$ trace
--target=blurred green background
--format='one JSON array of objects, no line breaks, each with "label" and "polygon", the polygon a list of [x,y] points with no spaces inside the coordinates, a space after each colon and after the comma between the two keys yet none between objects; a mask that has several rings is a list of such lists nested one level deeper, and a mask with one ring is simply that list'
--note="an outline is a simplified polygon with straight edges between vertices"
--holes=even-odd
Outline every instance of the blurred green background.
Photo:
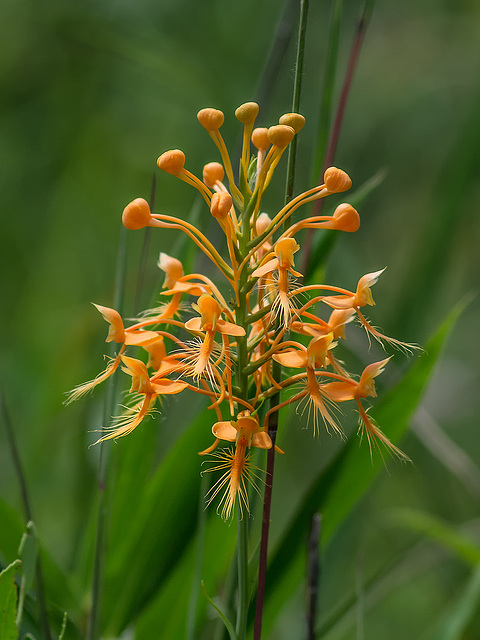
[{"label": "blurred green background", "polygon": [[[102,422],[102,390],[73,406],[63,407],[64,392],[102,370],[106,325],[89,302],[112,306],[121,210],[135,196],[149,197],[156,157],[169,148],[181,148],[187,156],[187,167],[198,175],[204,163],[217,159],[216,150],[194,115],[199,109],[210,105],[225,111],[224,136],[230,149],[238,145],[239,129],[232,112],[240,103],[263,96],[258,125],[272,125],[283,112],[290,111],[296,34],[288,42],[288,24],[278,25],[285,6],[276,0],[234,2],[178,0],[106,0],[102,2],[5,0],[0,7],[0,179],[2,199],[0,245],[1,277],[1,379],[25,468],[40,539],[58,564],[77,584],[88,585],[88,530],[94,514],[98,449],[88,447]],[[401,445],[414,462],[405,466],[391,462],[335,533],[323,556],[320,613],[327,638],[436,638],[435,624],[466,590],[472,565],[408,509],[440,519],[451,534],[465,535],[480,550],[479,316],[480,232],[480,5],[472,0],[376,3],[350,94],[335,164],[350,173],[355,188],[382,170],[385,180],[359,207],[362,223],[359,233],[339,238],[329,259],[325,276],[328,282],[352,289],[362,274],[388,267],[373,291],[377,304],[369,317],[389,335],[423,345],[459,301],[471,298],[449,339],[427,393]],[[273,539],[336,445],[324,432],[313,447],[311,430],[280,431],[279,444],[288,452],[278,464],[273,510]],[[311,163],[321,97],[331,2],[310,2],[302,107],[307,123],[300,136],[296,193],[311,185]],[[171,405],[173,419],[163,414],[154,427],[154,455],[149,452],[135,488],[138,502],[142,500],[141,478],[152,472],[171,444],[182,434],[197,410]],[[167,175],[157,179],[156,210],[181,216],[190,215],[196,194]],[[163,280],[155,264],[159,251],[171,252],[177,237],[168,232],[151,234],[140,309],[152,304]],[[296,585],[268,638],[303,638],[304,588]],[[131,232],[127,239],[127,268],[124,316],[138,312],[135,301],[144,232]],[[20,513],[20,496],[3,428],[0,432],[0,492],[5,503]],[[344,2],[338,73],[343,76],[361,3]],[[278,77],[260,85],[276,32],[287,46]],[[379,387],[391,387],[409,363],[397,353]],[[370,362],[382,355],[375,344],[368,355],[364,337],[358,332],[358,349]],[[272,209],[280,206],[283,186],[280,176],[268,199]],[[348,611],[327,631],[330,616],[345,600]],[[462,638],[480,638],[479,619],[469,624]],[[203,207],[198,218],[209,227],[209,214]],[[126,438],[113,447],[124,450],[133,444]],[[188,244],[175,246],[191,261]],[[6,563],[13,559],[3,548],[0,553]],[[369,456],[365,442],[357,455]]]}]

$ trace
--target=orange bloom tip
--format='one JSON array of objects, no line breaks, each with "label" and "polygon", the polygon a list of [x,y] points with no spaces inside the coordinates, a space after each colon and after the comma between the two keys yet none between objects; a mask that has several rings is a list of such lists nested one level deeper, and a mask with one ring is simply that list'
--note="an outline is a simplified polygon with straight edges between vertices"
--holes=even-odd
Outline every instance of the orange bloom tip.
[{"label": "orange bloom tip", "polygon": [[213,216],[218,219],[225,219],[228,215],[233,203],[232,197],[229,193],[225,192],[219,193],[214,193],[212,197],[211,203],[210,210]]},{"label": "orange bloom tip", "polygon": [[165,288],[172,289],[175,285],[179,278],[181,278],[184,274],[182,263],[178,259],[174,258],[161,251],[157,265],[166,275],[163,287]]},{"label": "orange bloom tip", "polygon": [[235,117],[241,122],[245,124],[252,123],[256,118],[258,114],[259,110],[259,105],[254,102],[248,102],[241,105],[236,109],[235,113]]},{"label": "orange bloom tip", "polygon": [[349,204],[343,203],[336,208],[333,215],[333,221],[335,229],[347,232],[355,232],[359,229],[360,223],[360,217],[357,211]]},{"label": "orange bloom tip", "polygon": [[366,367],[362,373],[357,389],[357,397],[376,397],[376,392],[374,378],[381,374],[383,372],[386,365],[393,356],[390,357],[378,362],[372,363]]},{"label": "orange bloom tip", "polygon": [[279,120],[279,124],[283,125],[287,125],[293,128],[296,134],[302,129],[305,123],[305,118],[301,114],[295,113],[288,113],[281,116]]},{"label": "orange bloom tip", "polygon": [[203,180],[207,187],[212,188],[214,187],[217,181],[222,182],[225,174],[224,168],[220,163],[216,162],[212,162],[205,165],[203,169]]},{"label": "orange bloom tip", "polygon": [[152,393],[152,387],[147,369],[144,363],[138,359],[123,355],[121,357],[123,365],[122,368],[123,371],[132,377],[132,382],[130,392],[135,392],[148,394]]},{"label": "orange bloom tip", "polygon": [[110,324],[109,332],[106,341],[109,342],[113,341],[120,344],[125,342],[125,331],[122,318],[116,310],[92,303],[102,315],[106,321]]},{"label": "orange bloom tip", "polygon": [[290,349],[279,353],[273,354],[272,359],[282,365],[287,367],[294,368],[305,368],[307,364],[307,356],[306,352],[298,351],[295,349]]},{"label": "orange bloom tip", "polygon": [[335,193],[339,193],[347,190],[351,188],[352,183],[350,178],[347,173],[342,170],[335,167],[330,167],[325,171],[324,176],[324,182],[325,186],[330,192]]},{"label": "orange bloom tip", "polygon": [[251,139],[253,144],[258,150],[265,151],[269,148],[270,144],[269,134],[269,130],[266,128],[255,128],[252,133]]},{"label": "orange bloom tip", "polygon": [[269,217],[267,213],[261,213],[258,217],[256,221],[256,231],[258,235],[262,234],[263,232],[267,230],[271,223],[271,218]]},{"label": "orange bloom tip", "polygon": [[221,307],[215,298],[207,294],[203,294],[198,298],[197,303],[192,304],[193,308],[201,314],[201,330],[214,330],[221,313]]},{"label": "orange bloom tip", "polygon": [[136,198],[125,207],[122,214],[122,222],[125,227],[130,230],[137,230],[147,227],[152,218],[150,207],[147,201],[142,198]]},{"label": "orange bloom tip", "polygon": [[293,256],[300,248],[300,247],[294,238],[287,237],[277,241],[274,248],[275,253],[278,257],[279,263],[282,268],[288,268],[294,265],[294,260]]},{"label": "orange bloom tip", "polygon": [[385,269],[384,269],[366,274],[358,281],[355,298],[355,304],[360,307],[367,305],[374,306],[375,304],[370,289],[378,280],[378,279]]},{"label": "orange bloom tip", "polygon": [[183,169],[185,164],[185,154],[181,150],[175,149],[163,153],[157,160],[157,166],[162,170],[166,172],[175,176],[179,176]]},{"label": "orange bloom tip", "polygon": [[291,126],[279,124],[273,126],[268,129],[268,138],[271,144],[282,149],[288,146],[288,145],[292,140],[295,134],[295,130]]},{"label": "orange bloom tip", "polygon": [[197,113],[197,118],[201,125],[208,131],[214,131],[219,129],[223,125],[224,119],[224,115],[222,111],[212,108],[204,108]]}]

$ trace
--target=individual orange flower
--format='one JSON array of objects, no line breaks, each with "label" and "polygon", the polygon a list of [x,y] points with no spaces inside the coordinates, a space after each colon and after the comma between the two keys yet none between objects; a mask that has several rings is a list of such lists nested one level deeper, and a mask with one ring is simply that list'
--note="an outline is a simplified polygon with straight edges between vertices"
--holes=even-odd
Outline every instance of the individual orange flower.
[{"label": "individual orange flower", "polygon": [[256,482],[258,476],[249,462],[247,451],[251,446],[263,449],[270,449],[272,445],[271,437],[260,427],[257,417],[252,415],[248,409],[239,413],[236,420],[218,422],[213,425],[212,432],[216,439],[214,445],[200,454],[210,453],[222,440],[229,442],[235,442],[235,450],[224,450],[216,455],[220,462],[208,470],[211,471],[224,471],[222,476],[209,492],[208,504],[225,488],[217,510],[221,510],[221,514],[224,519],[229,519],[233,512],[234,506],[237,499],[242,515],[244,509],[249,513],[248,488],[249,483],[259,492]]},{"label": "individual orange flower", "polygon": [[95,444],[106,440],[119,438],[129,434],[135,429],[150,412],[156,399],[160,396],[179,393],[189,386],[186,382],[155,377],[154,381],[149,376],[148,371],[144,363],[137,359],[123,355],[121,359],[123,364],[122,370],[132,377],[130,392],[143,397],[140,401],[136,402],[133,407],[128,407],[125,412],[115,419],[107,434],[101,437]]},{"label": "individual orange flower", "polygon": [[393,444],[368,415],[361,402],[361,398],[373,397],[377,397],[374,378],[382,373],[390,358],[387,358],[381,361],[369,364],[364,370],[358,382],[348,378],[339,379],[323,385],[323,390],[334,402],[342,402],[354,399],[358,407],[360,427],[367,437],[370,447],[379,441],[385,445],[391,452],[401,459],[408,460],[408,457],[398,448]]},{"label": "individual orange flower", "polygon": [[70,393],[66,402],[67,404],[78,399],[111,376],[117,369],[120,363],[122,354],[125,350],[126,346],[140,346],[145,347],[155,342],[158,338],[158,334],[153,331],[139,329],[125,328],[120,314],[114,309],[94,304],[97,309],[109,324],[109,332],[106,339],[106,343],[113,341],[122,345],[116,357],[110,361],[105,370],[98,375],[92,380],[77,386]]}]

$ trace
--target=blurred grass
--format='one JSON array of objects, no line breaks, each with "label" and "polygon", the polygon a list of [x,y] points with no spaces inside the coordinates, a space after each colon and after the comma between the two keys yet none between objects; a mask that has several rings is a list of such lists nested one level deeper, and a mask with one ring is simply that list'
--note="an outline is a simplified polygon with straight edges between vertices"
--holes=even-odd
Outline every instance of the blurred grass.
[{"label": "blurred grass", "polygon": [[[182,148],[193,172],[217,155],[194,115],[199,108],[212,105],[227,112],[224,135],[232,146],[239,134],[231,112],[239,103],[256,97],[260,75],[282,8],[278,3],[165,2],[107,3],[46,2],[40,9],[28,0],[8,0],[0,7],[0,104],[2,223],[0,238],[1,298],[1,375],[27,475],[53,602],[74,612],[64,638],[75,638],[88,607],[97,450],[87,448],[102,420],[102,391],[74,406],[62,407],[63,392],[102,370],[105,326],[89,302],[112,305],[115,262],[123,205],[137,195],[148,197],[155,158],[167,148]],[[387,177],[361,205],[362,228],[355,236],[338,239],[327,266],[326,279],[352,288],[362,273],[389,266],[373,291],[377,304],[370,316],[387,334],[422,344],[463,295],[478,289],[480,229],[478,211],[480,188],[478,124],[480,11],[477,2],[413,2],[376,4],[347,108],[335,164],[349,171],[356,187],[384,169]],[[195,452],[209,444],[209,424],[188,427],[203,405],[169,402],[159,418],[113,447],[115,492],[110,514],[109,591],[105,622],[117,633],[132,615],[138,615],[138,638],[147,638],[158,611],[169,612],[181,585],[183,595],[176,603],[180,617],[192,584],[184,584],[193,551],[200,465]],[[391,505],[422,509],[455,527],[478,518],[478,503],[445,465],[412,434],[401,445],[416,464],[382,474],[334,535],[324,557],[321,608],[325,611],[352,590],[360,556],[365,577],[372,575],[381,563],[403,563],[409,534],[383,530],[384,514]],[[433,379],[423,406],[478,467],[479,356],[477,297],[460,318]],[[452,561],[426,568],[420,580],[393,583],[382,599],[363,613],[366,638],[417,638],[469,580],[464,568]],[[279,445],[288,451],[278,466],[274,498],[273,540],[282,533],[282,499],[290,494],[304,495],[318,471],[326,466],[337,445],[324,434],[317,448],[310,431],[279,431]],[[298,141],[297,191],[307,187],[320,99],[330,3],[310,3],[302,110],[308,122]],[[20,499],[4,435],[0,429],[0,554],[5,565],[14,560],[21,536]],[[163,531],[162,506],[154,488],[169,489],[170,512],[183,524],[176,549],[181,565],[158,566],[149,584],[136,564],[137,548],[154,549],[157,533]],[[207,523],[207,591],[214,593],[227,566],[232,532],[213,516]],[[268,124],[290,108],[293,50],[291,46],[260,123]],[[181,215],[194,204],[194,194],[168,176],[158,176],[157,209]],[[152,236],[144,291],[158,291],[161,278],[154,264],[159,250],[169,251],[177,236],[168,232]],[[128,236],[126,315],[132,315],[142,234]],[[276,639],[302,636],[302,600],[299,596],[277,623]],[[360,4],[344,2],[339,65],[344,68]],[[139,592],[124,611],[113,599],[123,571]],[[394,357],[389,387],[405,369],[402,355]],[[480,636],[478,617],[469,621],[464,638]],[[279,178],[267,201],[274,207],[284,186]],[[358,358],[373,360],[377,352],[365,353],[365,341],[358,339]],[[168,622],[178,635],[182,620],[173,614]],[[352,627],[328,638],[352,638]],[[207,614],[206,602],[201,602],[199,620]],[[176,454],[186,461],[169,467]],[[181,511],[183,491],[189,508]],[[199,219],[210,224],[204,208]]]}]

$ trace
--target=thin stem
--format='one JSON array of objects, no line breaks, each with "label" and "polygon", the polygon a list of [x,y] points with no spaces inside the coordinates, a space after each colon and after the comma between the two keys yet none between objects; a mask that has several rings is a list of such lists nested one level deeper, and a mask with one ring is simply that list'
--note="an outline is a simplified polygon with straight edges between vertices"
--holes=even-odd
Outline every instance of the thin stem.
[{"label": "thin stem", "polygon": [[237,640],[245,640],[246,636],[247,620],[249,603],[248,594],[248,514],[243,514],[239,507],[237,514],[238,522],[237,559],[238,565],[238,606],[236,630]]},{"label": "thin stem", "polygon": [[[374,0],[365,0],[365,2],[362,13],[358,22],[344,78],[341,92],[327,148],[323,162],[323,168],[318,180],[321,180],[325,169],[332,165],[337,147],[345,109],[351,85],[358,61],[366,30],[370,19],[373,8]],[[301,269],[302,273],[307,273],[312,244],[312,238],[313,234],[307,234],[304,243],[304,249]],[[313,215],[320,215],[324,201],[320,200],[313,206]],[[338,28],[339,13],[334,13],[333,22],[333,28]],[[336,61],[336,56],[332,61],[332,66]],[[329,70],[333,74],[333,68]],[[335,39],[331,40],[335,43]]]},{"label": "thin stem", "polygon": [[[266,580],[270,518],[274,471],[276,437],[278,426],[278,412],[272,412],[269,417],[268,432],[272,442],[272,447],[268,450],[267,457],[266,482],[265,486],[259,564],[256,608],[254,626],[254,640],[261,639]],[[303,66],[308,8],[308,0],[300,0],[300,12],[293,98],[292,103],[294,112],[299,111],[303,71]],[[292,199],[294,187],[294,169],[296,154],[295,136],[289,150],[287,171],[285,205]],[[274,381],[279,381],[281,377],[281,365],[274,361],[272,365],[272,376]],[[280,393],[278,390],[270,399],[270,408],[280,403]]]},{"label": "thin stem", "polygon": [[[87,634],[87,640],[97,640],[100,636],[102,601],[107,540],[107,523],[108,509],[106,492],[107,486],[107,476],[109,468],[109,457],[106,453],[104,442],[99,441],[99,453],[98,490],[99,496],[93,572],[92,583],[92,606]],[[114,294],[114,309],[121,309],[123,302],[123,295],[125,278],[126,258],[126,228],[122,225],[121,229],[116,269],[116,276]],[[114,411],[114,403],[116,392],[116,376],[109,377],[104,407],[104,426],[109,424]],[[116,346],[112,343],[112,351]]]},{"label": "thin stem", "polygon": [[[15,434],[5,400],[3,386],[0,382],[0,415],[6,429],[12,460],[20,490],[23,508],[26,522],[33,521],[33,517],[28,488],[16,441]],[[40,615],[40,622],[43,634],[45,640],[51,640],[51,635],[46,602],[44,582],[40,553],[38,553],[36,561],[36,579],[37,593]]]},{"label": "thin stem", "polygon": [[315,640],[315,631],[317,612],[318,593],[320,574],[319,543],[321,528],[321,516],[318,512],[313,515],[308,547],[308,572],[307,595],[307,640]]}]

